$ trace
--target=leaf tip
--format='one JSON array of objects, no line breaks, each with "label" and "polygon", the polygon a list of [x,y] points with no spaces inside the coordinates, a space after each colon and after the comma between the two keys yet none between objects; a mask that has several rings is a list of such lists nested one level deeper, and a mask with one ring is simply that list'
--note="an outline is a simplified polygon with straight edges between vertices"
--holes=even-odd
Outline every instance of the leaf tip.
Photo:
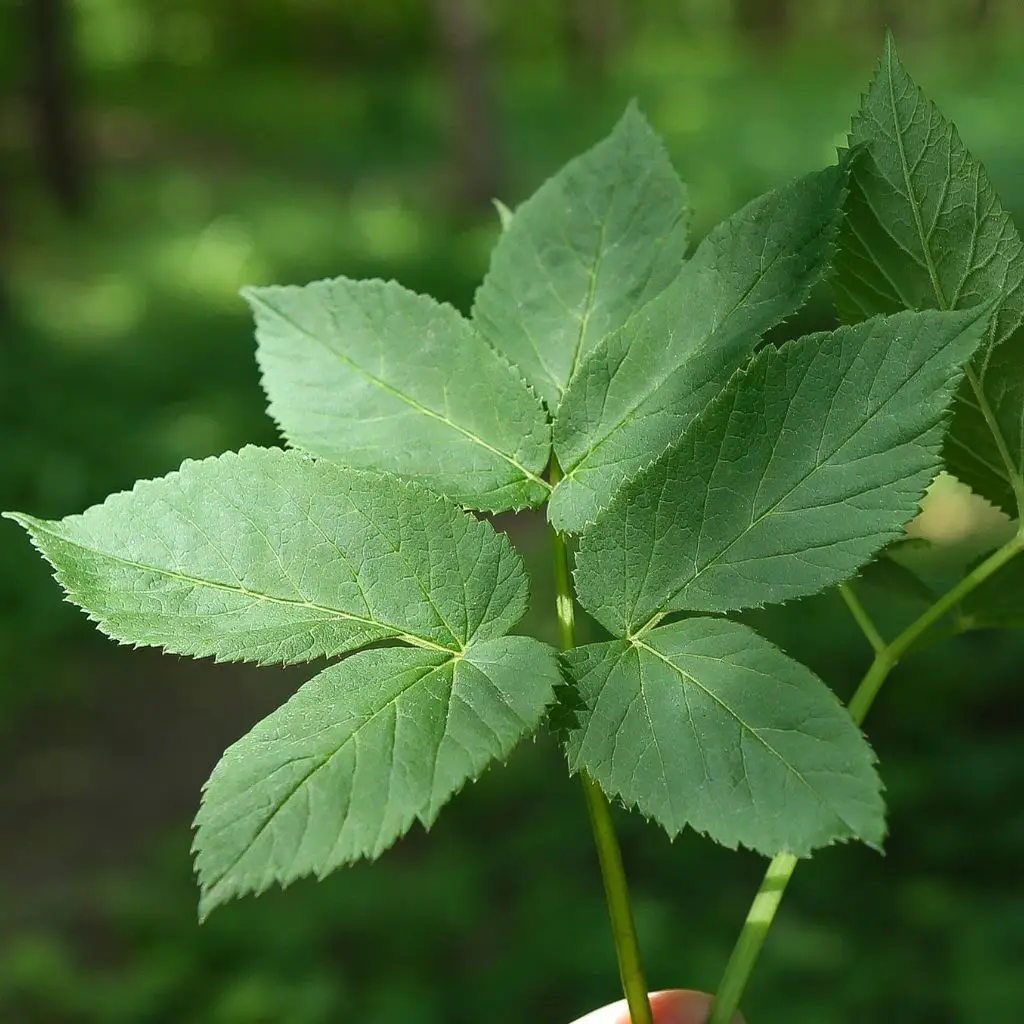
[{"label": "leaf tip", "polygon": [[497,212],[499,219],[501,228],[503,232],[507,230],[511,224],[514,216],[513,211],[504,203],[500,199],[493,197],[491,201]]},{"label": "leaf tip", "polygon": [[4,511],[0,513],[0,518],[11,520],[27,531],[31,532],[33,528],[39,521],[33,517],[17,511]]}]

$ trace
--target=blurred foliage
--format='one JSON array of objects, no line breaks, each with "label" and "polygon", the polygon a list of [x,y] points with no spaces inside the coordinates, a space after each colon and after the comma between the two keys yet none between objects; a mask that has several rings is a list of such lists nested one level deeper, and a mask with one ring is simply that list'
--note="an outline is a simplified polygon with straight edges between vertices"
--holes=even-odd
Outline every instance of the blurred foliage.
[{"label": "blurred foliage", "polygon": [[[498,227],[453,210],[444,200],[449,102],[438,68],[432,6],[424,0],[180,0],[77,0],[78,102],[97,181],[91,215],[69,224],[54,213],[34,167],[19,4],[0,8],[0,157],[8,231],[0,242],[11,306],[0,326],[0,506],[62,516],[189,458],[276,439],[259,391],[250,326],[237,290],[243,283],[298,282],[330,274],[391,277],[467,309]],[[563,1021],[616,995],[615,969],[583,805],[549,739],[528,746],[453,802],[429,838],[415,832],[378,863],[227,907],[198,928],[183,805],[164,798],[209,768],[214,742],[239,733],[296,679],[260,672],[244,698],[227,671],[170,661],[162,676],[148,656],[114,649],[68,606],[11,523],[0,545],[0,733],[6,741],[0,856],[0,1024],[68,1022],[360,1022]],[[939,1022],[1017,1019],[1024,1004],[1022,706],[1017,688],[1024,649],[1014,636],[975,635],[916,654],[891,682],[870,725],[892,809],[886,857],[856,847],[825,851],[797,876],[750,989],[748,1018],[802,1023],[902,1017]],[[611,126],[629,97],[637,95],[691,186],[698,235],[755,193],[834,158],[880,45],[881,4],[792,4],[788,35],[770,48],[735,37],[730,5],[705,0],[619,5],[622,27],[604,80],[586,79],[569,46],[568,6],[541,0],[495,0],[485,5],[511,205]],[[979,4],[947,0],[905,8],[887,4],[906,60],[985,163],[1009,210],[1024,215],[1024,136],[1019,119],[1021,6],[992,0],[986,22],[973,26]],[[713,988],[763,867],[756,858],[718,849],[690,834],[670,846],[659,831],[623,813],[624,842],[652,984]],[[750,618],[847,696],[869,656],[839,601],[830,595]],[[535,525],[502,519],[527,552],[536,583],[528,629],[550,637],[548,547]],[[137,796],[107,807],[98,768],[116,742],[127,748],[117,770]],[[59,817],[45,800],[27,799],[30,758],[51,768],[66,797]],[[907,616],[897,594],[864,591],[882,622]],[[787,332],[830,325],[828,298],[821,294]],[[96,855],[44,870],[55,849],[76,847],[95,841]],[[136,770],[132,760],[170,731],[166,753]],[[173,703],[163,687],[170,673],[195,700]]]}]

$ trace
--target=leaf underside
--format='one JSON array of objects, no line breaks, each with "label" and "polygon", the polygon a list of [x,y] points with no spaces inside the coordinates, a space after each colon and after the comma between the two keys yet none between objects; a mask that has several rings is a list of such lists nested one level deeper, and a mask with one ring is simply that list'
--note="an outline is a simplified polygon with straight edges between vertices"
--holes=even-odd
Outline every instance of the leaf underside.
[{"label": "leaf underside", "polygon": [[833,286],[840,314],[849,321],[900,309],[962,309],[996,303],[988,335],[962,385],[944,455],[950,471],[1011,516],[1019,515],[1018,502],[1024,491],[1024,293],[1024,244],[1009,215],[1004,211],[983,167],[965,147],[954,127],[922,93],[900,63],[890,35],[875,78],[852,125],[850,140],[860,150],[853,164],[849,198],[839,242]]},{"label": "leaf underside", "polygon": [[553,649],[530,638],[504,636],[527,610],[528,584],[522,561],[506,538],[436,493],[398,478],[349,469],[296,452],[251,448],[184,466],[161,480],[144,481],[77,516],[54,522],[17,515],[69,594],[110,635],[124,643],[159,646],[176,653],[270,663],[336,656],[384,640],[409,645],[362,652],[324,670],[225,754],[206,787],[195,843],[204,914],[229,897],[311,873],[321,875],[360,856],[376,856],[418,820],[429,826],[445,800],[538,728],[562,681]]},{"label": "leaf underside", "polygon": [[964,364],[979,343],[987,322],[975,313],[902,313],[763,349],[669,450],[621,489],[609,507],[580,540],[575,581],[581,604],[616,636],[634,635],[659,615],[678,610],[721,612],[779,602],[814,593],[848,578],[901,531],[917,511],[926,488],[939,470],[944,421]]},{"label": "leaf underside", "polygon": [[515,364],[553,411],[557,407],[568,383],[582,361],[606,335],[618,327],[675,279],[685,255],[690,215],[686,193],[660,141],[634,104],[630,106],[610,136],[564,167],[511,215],[491,257],[491,266],[474,300],[473,320],[482,334]]},{"label": "leaf underside", "polygon": [[102,631],[125,643],[160,647],[171,653],[270,664],[337,655],[388,637],[456,652],[471,641],[503,635],[525,612],[529,592],[521,561],[507,539],[430,491],[398,479],[354,471],[292,452],[248,447],[240,452],[184,464],[179,471],[135,486],[78,515],[54,522],[18,516],[39,549],[53,563],[71,601],[86,609]]},{"label": "leaf underside", "polygon": [[853,837],[879,846],[884,836],[884,806],[870,748],[834,694],[806,668],[790,659],[748,627],[727,620],[697,617],[653,629],[635,642],[621,640],[579,648],[561,656],[582,698],[578,729],[569,734],[566,747],[571,770],[585,769],[608,792],[661,824],[672,837],[688,826],[729,847],[742,845],[770,856],[783,851],[802,856],[825,844]]},{"label": "leaf underside", "polygon": [[271,413],[292,445],[347,466],[395,473],[424,484],[473,509],[500,511],[542,504],[550,489],[541,477],[550,457],[550,429],[541,403],[516,370],[496,353],[455,309],[390,282],[336,278],[298,287],[250,288],[244,292],[255,315],[259,363]]},{"label": "leaf underside", "polygon": [[226,751],[207,784],[196,822],[196,867],[202,891],[201,917],[230,898],[312,874],[320,877],[361,857],[376,858],[417,821],[429,828],[446,802],[469,780],[474,780],[495,759],[505,760],[522,737],[534,732],[560,678],[554,650],[530,637],[506,637],[473,643],[462,656],[436,651],[395,648],[359,652],[313,677],[287,702]]},{"label": "leaf underside", "polygon": [[564,474],[549,503],[549,521],[560,531],[577,532],[594,519],[622,483],[675,440],[752,352],[765,331],[798,309],[824,273],[841,212],[846,174],[844,167],[831,167],[761,196],[714,229],[685,264],[672,285],[594,348],[570,383],[554,421],[554,448]]}]

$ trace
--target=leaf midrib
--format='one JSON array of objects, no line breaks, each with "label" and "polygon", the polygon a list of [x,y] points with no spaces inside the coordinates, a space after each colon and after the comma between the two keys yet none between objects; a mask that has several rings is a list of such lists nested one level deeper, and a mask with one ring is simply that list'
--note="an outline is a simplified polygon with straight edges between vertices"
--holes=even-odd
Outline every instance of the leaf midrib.
[{"label": "leaf midrib", "polygon": [[[892,392],[883,399],[864,421],[859,424],[853,432],[842,438],[841,443],[822,458],[820,441],[815,462],[782,494],[766,508],[739,533],[681,584],[661,600],[658,607],[631,637],[638,638],[649,632],[666,613],[663,609],[669,602],[688,589],[709,569],[719,564],[729,551],[746,538],[762,521],[775,514],[778,507],[815,474],[832,463],[847,445],[851,444],[883,411],[887,405],[899,396]],[[908,387],[915,378],[926,370],[937,353],[933,353],[931,357],[919,366],[910,377],[904,380],[900,387]],[[730,420],[736,411],[735,396]],[[705,522],[707,495],[706,491],[705,514],[700,522]],[[635,619],[635,604],[630,619]],[[808,370],[814,363],[813,358]]]},{"label": "leaf midrib", "polygon": [[[805,786],[813,795],[820,805],[827,808],[849,831],[851,835],[857,835],[857,829],[807,780],[805,776],[734,710],[716,694],[692,675],[676,664],[668,657],[642,640],[636,639],[631,642],[664,663],[685,682],[689,682],[695,686],[732,718],[736,721],[738,725],[757,741]],[[724,663],[722,659],[687,651],[686,656],[720,665]]]},{"label": "leaf midrib", "polygon": [[427,638],[412,634],[394,625],[309,601],[278,597],[251,590],[247,587],[209,580],[176,570],[147,564],[88,545],[47,528],[38,520],[22,521],[30,529],[47,535],[61,542],[71,544],[79,549],[140,571],[194,585],[222,591],[273,604],[289,607],[296,607],[376,628],[388,630],[394,637],[416,647],[456,654],[461,652],[463,648],[449,648]]},{"label": "leaf midrib", "polygon": [[335,349],[281,310],[254,294],[252,298],[302,336],[320,346],[328,353],[378,387],[383,391],[405,403],[418,412],[443,423],[476,444],[507,462],[533,483],[540,485],[546,492],[551,490],[550,484],[539,475],[529,470],[512,455],[502,451],[447,416],[426,406],[387,382],[377,377],[341,352]]},{"label": "leaf midrib", "polygon": [[[564,479],[576,482],[576,472],[588,468],[586,464],[593,454],[636,417],[647,402],[663,388],[674,375],[684,370],[690,362],[706,352],[713,341],[730,319],[785,253],[781,249],[767,265],[761,262],[759,272],[723,315],[715,319],[712,327],[680,360],[654,379],[642,394],[604,434],[594,439],[587,449],[564,474]],[[671,284],[650,302],[657,301],[667,294],[670,288],[680,283],[684,270]],[[755,341],[764,331],[751,332],[751,342]],[[700,254],[699,249],[688,263],[692,266]],[[588,360],[595,356],[598,348],[588,355]],[[632,317],[627,320],[622,329],[632,321]],[[698,276],[703,268],[693,272]],[[607,348],[607,339],[602,342]]]},{"label": "leaf midrib", "polygon": [[[421,666],[426,670],[415,676],[412,680],[356,726],[351,732],[346,735],[338,746],[314,760],[314,766],[296,782],[268,814],[255,833],[229,865],[220,872],[214,880],[203,884],[207,893],[219,886],[251,849],[289,802],[313,777],[336,757],[382,714],[392,708],[410,690],[435,674],[455,664],[457,657],[452,657],[435,666]],[[218,831],[229,826],[220,824]],[[451,682],[454,688],[454,674]]]},{"label": "leaf midrib", "polygon": [[[950,306],[940,282],[937,268],[924,227],[922,215],[906,154],[903,138],[904,130],[900,119],[894,88],[893,47],[890,40],[887,45],[887,84],[894,129],[894,135],[907,193],[907,202],[911,209],[925,265],[928,272],[939,308],[944,311],[950,311]],[[1008,481],[1012,488],[1019,512],[1024,509],[1024,478],[1011,455],[1005,438],[982,386],[972,366],[968,365],[964,373],[978,402],[978,406],[1006,468]],[[993,342],[996,311],[992,311],[989,344]]]}]

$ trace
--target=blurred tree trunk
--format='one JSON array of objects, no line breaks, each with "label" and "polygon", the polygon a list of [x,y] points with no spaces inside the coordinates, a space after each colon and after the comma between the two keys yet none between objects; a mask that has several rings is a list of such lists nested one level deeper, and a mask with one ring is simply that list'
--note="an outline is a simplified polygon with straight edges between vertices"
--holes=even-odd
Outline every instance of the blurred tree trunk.
[{"label": "blurred tree trunk", "polygon": [[[9,255],[11,230],[9,219],[11,206],[8,196],[8,181],[9,177],[6,164],[0,164],[0,322],[6,321],[10,313],[10,297],[8,285],[8,267],[7,262]],[[2,334],[0,336],[0,348],[4,347]],[[0,160],[5,156],[0,145]]]},{"label": "blurred tree trunk", "polygon": [[589,82],[599,85],[607,80],[610,66],[621,41],[623,26],[622,11],[618,0],[568,0],[567,16],[570,51],[575,58],[574,62]]},{"label": "blurred tree trunk", "polygon": [[491,83],[486,29],[480,0],[432,0],[444,74],[448,83],[450,101],[448,122],[455,202],[461,209],[474,210],[489,207],[491,200],[501,195],[502,163]]},{"label": "blurred tree trunk", "polygon": [[87,198],[85,159],[75,117],[74,66],[72,14],[68,0],[26,0],[30,43],[30,83],[31,111],[41,174],[58,205],[69,216],[79,216],[84,212]]},{"label": "blurred tree trunk", "polygon": [[785,43],[789,39],[791,23],[791,13],[789,0],[734,0],[734,21],[736,29],[743,37],[760,46],[767,48],[773,48]]},{"label": "blurred tree trunk", "polygon": [[[5,133],[7,126],[7,104],[13,91],[12,84],[6,76],[0,77],[0,322],[7,320],[11,312],[11,301],[9,289],[9,276],[8,261],[10,257],[10,246],[13,233],[11,221],[14,207],[11,197],[12,179],[10,153],[11,147]],[[9,30],[14,19],[5,16],[10,12],[0,12],[0,31]],[[4,347],[4,337],[0,333],[0,348]],[[0,71],[5,70],[0,65]]]},{"label": "blurred tree trunk", "polygon": [[979,31],[987,27],[992,15],[992,6],[990,0],[974,0],[968,6],[965,16],[966,28],[971,31]]}]

